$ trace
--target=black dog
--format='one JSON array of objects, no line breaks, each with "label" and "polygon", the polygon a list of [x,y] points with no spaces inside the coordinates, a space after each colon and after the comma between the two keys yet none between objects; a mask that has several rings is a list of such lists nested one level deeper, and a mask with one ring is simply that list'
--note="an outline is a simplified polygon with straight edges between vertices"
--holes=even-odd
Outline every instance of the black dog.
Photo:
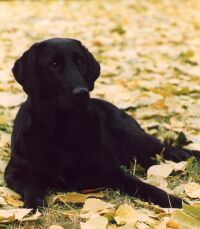
[{"label": "black dog", "polygon": [[164,207],[181,207],[182,203],[181,199],[168,194],[162,190],[145,183],[121,169],[121,165],[127,165],[135,157],[138,163],[147,168],[154,163],[152,157],[162,152],[165,158],[175,160],[176,158],[173,153],[178,154],[186,159],[190,155],[186,151],[171,147],[166,147],[156,139],[145,132],[134,119],[113,105],[105,101],[97,99],[90,99],[89,92],[93,90],[95,81],[100,73],[100,66],[89,51],[76,40],[70,39],[54,38],[35,44],[18,59],[13,68],[13,73],[16,79],[23,87],[28,96],[27,101],[21,106],[14,123],[11,145],[12,155],[5,172],[5,179],[9,187],[22,195],[26,207],[35,209],[38,205],[42,207],[45,193],[48,189],[63,190],[81,190],[90,188],[107,187],[118,189],[130,195],[134,195],[144,200],[149,201]]}]

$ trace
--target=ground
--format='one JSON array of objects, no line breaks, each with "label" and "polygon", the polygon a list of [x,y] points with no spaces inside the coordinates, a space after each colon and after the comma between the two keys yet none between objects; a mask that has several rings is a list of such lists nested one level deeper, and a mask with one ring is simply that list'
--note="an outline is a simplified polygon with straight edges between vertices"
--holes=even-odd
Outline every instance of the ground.
[{"label": "ground", "polygon": [[[120,0],[80,0],[62,1],[57,1],[0,1],[0,134],[0,188],[5,185],[3,178],[3,171],[10,154],[10,136],[12,129],[13,120],[20,104],[25,100],[26,96],[12,75],[11,69],[16,59],[35,42],[54,37],[68,37],[80,40],[95,56],[101,64],[101,75],[91,96],[106,99],[134,116],[146,131],[154,135],[175,137],[184,135],[194,143],[189,145],[190,149],[200,149],[200,13],[200,0],[188,0]],[[170,219],[166,217],[159,218],[154,208],[138,202],[133,198],[120,195],[109,190],[104,192],[103,200],[116,205],[115,210],[121,204],[127,203],[136,211],[144,211],[145,216],[139,218],[132,228],[194,228],[196,222],[196,228],[200,228],[198,217],[190,214],[191,210],[200,213],[200,208],[197,203],[195,209],[186,210],[187,206],[180,212],[172,213],[172,222],[176,223],[175,227],[166,224]],[[0,211],[0,228],[48,228],[53,224],[62,226],[64,228],[80,228],[80,221],[86,222],[78,216],[65,214],[69,210],[82,208],[83,204],[71,204],[67,200],[64,205],[59,202],[49,207],[39,219],[31,222],[24,222],[5,219]],[[189,197],[196,200],[200,199],[200,189],[198,185],[200,172],[199,165],[190,160],[182,172],[173,172],[171,176],[164,174],[159,181],[150,180],[150,174],[147,181],[171,190],[172,193],[176,193],[174,188],[188,183],[190,188],[196,185],[196,196],[188,194],[185,186],[178,193],[188,200]],[[0,197],[0,205],[6,209],[12,206],[6,198],[10,195],[4,193]],[[116,219],[112,218],[110,228],[115,228]],[[82,229],[99,228],[85,225],[81,223]],[[186,214],[186,226],[180,223],[184,221],[181,214]],[[169,164],[162,171],[170,171]],[[124,222],[123,229],[128,228]],[[159,176],[154,173],[154,178]],[[1,202],[6,199],[6,204]],[[0,189],[0,193],[4,192]]]}]

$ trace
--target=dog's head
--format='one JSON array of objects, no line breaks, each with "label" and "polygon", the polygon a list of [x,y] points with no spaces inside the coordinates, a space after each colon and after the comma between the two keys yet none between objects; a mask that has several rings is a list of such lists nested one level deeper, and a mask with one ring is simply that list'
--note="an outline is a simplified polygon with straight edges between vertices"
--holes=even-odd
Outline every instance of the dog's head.
[{"label": "dog's head", "polygon": [[62,97],[72,101],[74,98],[81,101],[82,98],[89,97],[89,91],[92,91],[94,87],[94,83],[100,74],[100,66],[91,53],[77,40],[65,38],[55,38],[47,40],[35,44],[28,50],[16,61],[12,70],[16,80],[20,84],[21,84],[25,92],[32,98],[47,98],[49,99],[58,97]]}]

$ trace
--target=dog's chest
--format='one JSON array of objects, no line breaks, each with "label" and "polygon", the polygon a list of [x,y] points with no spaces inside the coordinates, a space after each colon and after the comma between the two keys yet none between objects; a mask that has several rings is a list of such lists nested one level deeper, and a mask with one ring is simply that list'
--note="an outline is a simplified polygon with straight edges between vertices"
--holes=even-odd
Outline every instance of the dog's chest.
[{"label": "dog's chest", "polygon": [[[70,169],[74,167],[81,166],[85,164],[89,161],[93,161],[95,157],[95,153],[100,143],[98,138],[96,134],[97,129],[91,129],[85,125],[79,126],[71,124],[71,125],[63,123],[64,124],[58,126],[46,129],[36,128],[35,129],[34,133],[26,134],[25,139],[28,146],[32,145],[31,149],[26,149],[30,152],[32,164],[33,162],[38,167],[44,167],[49,170],[55,170]],[[37,151],[37,157],[34,156]]]}]

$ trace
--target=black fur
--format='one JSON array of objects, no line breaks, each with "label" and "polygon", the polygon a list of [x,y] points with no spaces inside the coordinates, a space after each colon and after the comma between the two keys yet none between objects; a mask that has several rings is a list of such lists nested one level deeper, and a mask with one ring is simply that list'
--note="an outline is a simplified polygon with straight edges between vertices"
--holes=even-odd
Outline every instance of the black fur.
[{"label": "black fur", "polygon": [[5,172],[5,179],[8,186],[22,195],[26,207],[33,208],[43,205],[44,195],[48,189],[63,190],[79,190],[103,187],[109,187],[115,189],[119,189],[123,192],[160,205],[164,207],[181,207],[182,203],[181,199],[168,194],[160,189],[145,183],[136,177],[125,172],[121,168],[122,164],[128,166],[131,159],[136,158],[138,163],[147,168],[155,162],[151,158],[163,151],[167,159],[175,159],[171,152],[185,153],[185,151],[171,147],[165,148],[163,144],[153,137],[145,133],[144,131],[134,119],[113,105],[103,100],[89,98],[89,91],[93,90],[94,84],[100,73],[100,66],[91,53],[76,40],[56,38],[35,44],[18,59],[13,68],[13,74],[28,95],[27,101],[21,106],[14,123],[11,145],[12,155]]}]

